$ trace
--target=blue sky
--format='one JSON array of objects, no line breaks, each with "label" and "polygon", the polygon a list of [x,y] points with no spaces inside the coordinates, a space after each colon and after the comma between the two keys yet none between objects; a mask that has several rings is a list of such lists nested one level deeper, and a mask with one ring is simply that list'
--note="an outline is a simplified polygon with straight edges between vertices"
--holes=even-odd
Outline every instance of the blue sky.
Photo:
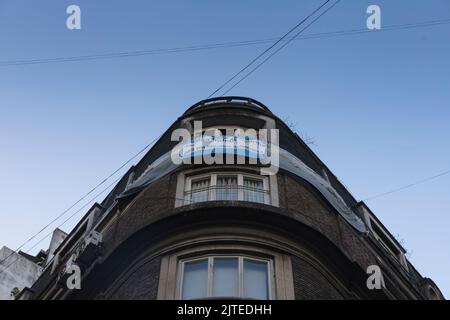
[{"label": "blue sky", "polygon": [[[187,107],[206,97],[218,86],[265,48],[265,44],[243,47],[93,61],[0,67],[0,244],[15,248],[74,202],[170,125]],[[424,28],[296,41],[292,43],[229,94],[257,98],[283,119],[288,117],[304,135],[315,138],[313,149],[357,199],[363,199],[422,179],[450,169],[450,79],[450,24]],[[47,58],[178,47],[269,38],[281,36],[323,1],[192,0],[186,1],[0,0],[0,61]],[[450,231],[450,174],[420,185],[367,202],[380,219],[411,253],[410,259],[422,275],[433,278],[446,296],[450,298]],[[343,1],[317,22],[308,32],[313,33],[365,28],[368,4],[381,6],[383,26],[450,18],[450,2],[443,0]],[[80,5],[82,12],[82,31],[69,31],[66,27],[66,7],[71,4]],[[69,231],[82,213],[62,227]]]}]

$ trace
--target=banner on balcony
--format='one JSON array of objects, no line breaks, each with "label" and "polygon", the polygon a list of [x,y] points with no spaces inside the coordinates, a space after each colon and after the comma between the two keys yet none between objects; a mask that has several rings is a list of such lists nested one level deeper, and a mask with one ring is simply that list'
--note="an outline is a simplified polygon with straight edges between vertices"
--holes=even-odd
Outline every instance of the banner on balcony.
[{"label": "banner on balcony", "polygon": [[198,157],[202,157],[206,154],[224,155],[228,154],[251,158],[258,159],[266,159],[267,155],[267,144],[259,139],[246,136],[219,136],[221,137],[204,135],[195,139],[193,139],[188,143],[182,146],[179,151],[179,155],[181,159],[185,159]]}]

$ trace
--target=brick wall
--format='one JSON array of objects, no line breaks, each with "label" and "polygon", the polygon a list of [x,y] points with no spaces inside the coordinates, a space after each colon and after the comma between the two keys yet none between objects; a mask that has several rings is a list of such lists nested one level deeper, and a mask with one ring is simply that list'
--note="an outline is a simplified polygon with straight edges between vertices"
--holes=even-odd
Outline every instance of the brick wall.
[{"label": "brick wall", "polygon": [[111,251],[119,245],[138,230],[154,221],[156,216],[169,210],[174,208],[174,202],[176,183],[176,177],[169,175],[153,183],[143,190],[122,214],[114,224],[104,236],[104,248],[105,256],[109,255]]},{"label": "brick wall", "polygon": [[141,266],[128,277],[107,299],[118,300],[155,300],[157,297],[159,277],[160,271],[161,259],[158,257],[148,262]]},{"label": "brick wall", "polygon": [[344,298],[330,282],[314,267],[305,261],[297,257],[292,257],[292,262],[295,296],[296,300],[342,300]]},{"label": "brick wall", "polygon": [[[336,245],[351,262],[356,262],[364,271],[368,265],[376,263],[376,258],[364,240],[364,236],[355,231],[347,222],[343,220],[318,192],[306,183],[284,174],[280,173],[278,177],[279,200],[280,208],[293,213],[292,217],[318,231]],[[127,239],[141,229],[157,220],[174,208],[174,199],[176,187],[176,175],[169,175],[152,184],[142,191],[123,212],[104,236],[105,258]],[[310,263],[297,257],[293,257],[292,266],[293,267],[295,295],[297,299],[345,299],[342,295],[330,281]],[[146,263],[124,282],[114,293],[110,294],[110,299],[156,299],[160,264],[160,259],[155,259],[150,263]]]},{"label": "brick wall", "polygon": [[306,224],[321,232],[325,236],[338,246],[341,245],[340,231],[338,223],[338,215],[325,205],[325,204],[316,193],[293,179],[290,176],[279,174],[278,178],[279,186],[280,207],[284,208],[292,212],[297,213],[296,218]]}]

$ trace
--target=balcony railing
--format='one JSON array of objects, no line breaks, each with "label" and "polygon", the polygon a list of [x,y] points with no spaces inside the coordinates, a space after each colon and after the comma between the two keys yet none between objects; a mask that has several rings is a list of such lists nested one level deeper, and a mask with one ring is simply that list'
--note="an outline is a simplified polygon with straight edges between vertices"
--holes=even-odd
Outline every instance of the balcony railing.
[{"label": "balcony railing", "polygon": [[188,204],[209,201],[246,201],[260,203],[266,203],[267,195],[269,195],[269,191],[263,189],[244,186],[232,185],[227,186],[214,186],[187,191],[185,193],[186,204]]},{"label": "balcony railing", "polygon": [[195,104],[186,110],[185,114],[186,114],[197,109],[215,105],[243,105],[249,107],[260,109],[265,111],[270,112],[269,108],[257,100],[245,97],[233,96],[227,97],[217,97],[203,100]]}]

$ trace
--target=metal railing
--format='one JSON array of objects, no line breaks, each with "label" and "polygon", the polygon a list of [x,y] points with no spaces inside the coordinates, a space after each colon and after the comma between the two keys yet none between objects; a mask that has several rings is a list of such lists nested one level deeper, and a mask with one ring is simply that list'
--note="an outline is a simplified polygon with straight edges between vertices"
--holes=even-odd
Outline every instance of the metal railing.
[{"label": "metal railing", "polygon": [[246,97],[232,96],[225,97],[217,97],[203,100],[195,104],[186,110],[185,115],[191,111],[201,108],[214,105],[228,105],[226,104],[233,105],[243,105],[249,107],[255,108],[269,112],[271,112],[268,107],[256,100],[251,98]]},{"label": "metal railing", "polygon": [[227,186],[213,186],[187,191],[184,192],[186,203],[195,203],[209,201],[246,201],[260,203],[265,203],[266,195],[268,195],[269,191],[263,189],[245,186],[233,185]]}]

